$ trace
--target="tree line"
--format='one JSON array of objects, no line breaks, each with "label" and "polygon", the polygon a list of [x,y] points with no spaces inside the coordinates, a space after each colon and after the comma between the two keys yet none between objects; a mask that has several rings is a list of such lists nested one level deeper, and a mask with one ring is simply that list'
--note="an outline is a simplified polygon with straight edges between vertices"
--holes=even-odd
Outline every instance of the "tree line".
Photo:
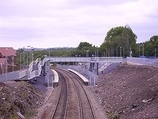
[{"label": "tree line", "polygon": [[137,36],[136,35],[131,28],[127,25],[125,27],[121,26],[120,26],[113,28],[112,28],[108,31],[103,43],[98,47],[95,46],[86,42],[81,42],[77,48],[73,55],[76,54],[80,54],[80,56],[86,56],[86,53],[88,53],[87,57],[88,56],[93,57],[91,56],[109,57],[130,57],[128,56],[137,57],[154,57],[158,56],[158,35],[156,35],[152,36],[149,40],[141,43],[136,43]]},{"label": "tree line", "polygon": [[[34,50],[26,51],[26,50],[22,48],[17,50],[17,62],[25,63],[25,65],[27,61],[28,63],[37,58],[41,58],[42,59],[47,56],[55,57],[127,57],[131,56],[136,57],[154,57],[158,56],[158,35],[156,35],[152,36],[149,40],[141,43],[136,43],[137,36],[136,35],[130,27],[131,26],[125,25],[127,26],[120,26],[113,28],[110,29],[107,33],[102,44],[98,47],[87,42],[80,42],[80,43],[77,48],[51,48],[39,51]],[[20,58],[21,55],[21,60]]]}]

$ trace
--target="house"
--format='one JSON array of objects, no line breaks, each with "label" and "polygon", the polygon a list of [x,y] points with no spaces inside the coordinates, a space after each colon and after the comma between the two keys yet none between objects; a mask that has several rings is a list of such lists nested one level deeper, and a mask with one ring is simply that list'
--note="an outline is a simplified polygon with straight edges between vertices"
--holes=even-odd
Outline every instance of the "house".
[{"label": "house", "polygon": [[[16,52],[12,47],[0,47],[0,64],[1,66],[6,64],[7,63],[7,65],[14,66],[15,62]],[[7,62],[6,61],[7,59]]]},{"label": "house", "polygon": [[6,59],[4,58],[0,58],[0,68],[4,67],[6,63]]}]

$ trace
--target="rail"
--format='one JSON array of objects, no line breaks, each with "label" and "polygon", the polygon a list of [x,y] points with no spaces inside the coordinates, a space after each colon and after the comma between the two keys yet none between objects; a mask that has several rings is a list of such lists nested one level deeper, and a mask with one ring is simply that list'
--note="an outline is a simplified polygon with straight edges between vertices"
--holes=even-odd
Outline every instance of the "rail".
[{"label": "rail", "polygon": [[[82,84],[79,80],[77,80],[80,85],[82,88],[86,96],[88,103],[89,104],[92,116],[92,118],[90,119],[96,119],[96,114],[95,116],[94,110],[92,106],[92,104],[84,88]],[[82,117],[84,117],[83,113],[85,113],[82,108]],[[80,76],[80,78],[81,78],[81,77]],[[74,81],[74,80],[73,79],[73,81]]]},{"label": "rail", "polygon": [[68,96],[68,92],[67,87],[68,89],[65,78],[59,71],[57,71],[62,77],[60,84],[61,83],[60,91],[61,89],[60,94],[58,98],[58,101],[55,106],[55,109],[52,115],[52,119],[54,119],[56,117],[57,118],[66,119],[66,114],[67,104]]},{"label": "rail", "polygon": [[[76,89],[76,93],[78,96],[79,104],[79,108],[80,112],[79,114],[80,118],[84,118],[82,119],[87,118],[96,119],[96,118],[92,105],[83,85],[79,79],[79,78],[76,74],[68,72],[64,70],[62,70],[62,71],[66,77],[70,77],[69,78],[72,82],[74,85],[75,91]],[[74,80],[74,79],[78,79],[78,80]],[[71,114],[70,116],[72,116]]]}]

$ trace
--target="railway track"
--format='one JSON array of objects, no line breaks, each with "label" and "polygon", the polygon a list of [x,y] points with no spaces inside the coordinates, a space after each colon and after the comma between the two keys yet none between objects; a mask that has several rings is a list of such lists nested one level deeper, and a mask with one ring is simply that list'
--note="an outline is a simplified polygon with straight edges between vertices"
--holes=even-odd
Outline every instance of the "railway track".
[{"label": "railway track", "polygon": [[[88,119],[86,118],[92,119],[96,119],[92,104],[91,103],[91,102],[87,94],[85,89],[84,88],[83,84],[79,77],[75,74],[71,72],[70,73],[74,78],[72,79],[71,77],[71,79],[73,82],[77,91],[79,99],[80,107],[80,117],[83,119]],[[72,80],[75,79],[77,80]]]},{"label": "railway track", "polygon": [[[67,108],[64,109],[66,109],[65,111],[65,115],[64,113],[65,117],[62,119],[66,118],[67,119],[71,119],[72,117],[76,119],[96,119],[94,111],[92,105],[84,88],[83,84],[77,75],[71,72],[64,70],[54,69],[67,80],[67,85],[69,82],[69,87],[67,87],[69,91],[70,86],[72,88],[73,88],[72,90],[77,93],[75,93],[69,94],[68,98],[69,97],[76,97],[75,99],[75,103],[77,104],[70,103],[71,99],[67,99],[69,100],[67,104]],[[71,108],[75,105],[76,105],[76,108],[72,110]],[[70,96],[70,95],[74,95],[72,94],[78,94],[75,96]],[[55,119],[54,117],[53,119]]]}]

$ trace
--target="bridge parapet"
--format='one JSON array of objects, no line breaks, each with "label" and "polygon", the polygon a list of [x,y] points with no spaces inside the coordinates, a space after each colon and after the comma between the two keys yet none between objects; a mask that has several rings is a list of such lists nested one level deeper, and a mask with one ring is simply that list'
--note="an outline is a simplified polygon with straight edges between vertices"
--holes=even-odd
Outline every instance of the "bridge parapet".
[{"label": "bridge parapet", "polygon": [[123,58],[121,57],[47,57],[43,60],[53,62],[87,62],[85,63],[89,62],[87,63],[94,62],[123,62]]}]

